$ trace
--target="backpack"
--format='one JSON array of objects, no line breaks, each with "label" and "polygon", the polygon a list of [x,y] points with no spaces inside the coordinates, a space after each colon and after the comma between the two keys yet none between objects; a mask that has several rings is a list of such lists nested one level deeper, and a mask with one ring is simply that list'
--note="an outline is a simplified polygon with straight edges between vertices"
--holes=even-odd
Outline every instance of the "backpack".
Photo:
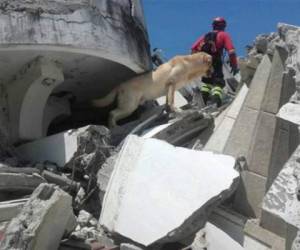
[{"label": "backpack", "polygon": [[200,51],[205,52],[211,55],[215,55],[217,53],[216,42],[217,32],[209,32],[204,36],[204,40],[200,48]]}]

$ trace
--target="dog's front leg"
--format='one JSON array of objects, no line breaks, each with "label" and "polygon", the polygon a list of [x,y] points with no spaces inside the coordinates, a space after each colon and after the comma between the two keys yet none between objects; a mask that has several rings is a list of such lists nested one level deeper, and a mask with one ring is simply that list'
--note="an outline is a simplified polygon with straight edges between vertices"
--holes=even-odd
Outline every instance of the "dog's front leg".
[{"label": "dog's front leg", "polygon": [[166,108],[167,112],[173,112],[175,111],[174,104],[175,87],[173,84],[169,84],[168,87],[166,99]]}]

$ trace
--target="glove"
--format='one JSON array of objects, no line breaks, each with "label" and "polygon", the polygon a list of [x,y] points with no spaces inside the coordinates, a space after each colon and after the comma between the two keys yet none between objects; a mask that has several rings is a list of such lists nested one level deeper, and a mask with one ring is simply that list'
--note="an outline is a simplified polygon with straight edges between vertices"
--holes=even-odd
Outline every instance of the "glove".
[{"label": "glove", "polygon": [[232,66],[231,68],[231,72],[233,75],[234,77],[238,72],[239,74],[239,70],[237,66]]}]

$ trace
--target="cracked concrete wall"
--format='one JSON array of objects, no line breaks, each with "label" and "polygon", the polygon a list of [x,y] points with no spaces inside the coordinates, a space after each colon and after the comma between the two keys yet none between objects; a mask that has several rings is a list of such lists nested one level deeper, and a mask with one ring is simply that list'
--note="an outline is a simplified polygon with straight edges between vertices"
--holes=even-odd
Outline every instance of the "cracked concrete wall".
[{"label": "cracked concrete wall", "polygon": [[41,45],[66,46],[66,48],[73,48],[93,50],[92,54],[97,53],[107,59],[118,62],[137,72],[142,72],[151,68],[150,61],[148,38],[147,32],[144,23],[141,5],[139,1],[96,0],[92,1],[81,0],[71,1],[56,0],[51,2],[34,0],[30,1],[3,1],[0,6],[0,45],[3,49],[8,46],[23,45]]},{"label": "cracked concrete wall", "polygon": [[13,82],[18,72],[31,61],[40,56],[59,62],[62,66],[64,77],[63,83],[56,87],[51,94],[66,92],[75,97],[76,101],[80,102],[99,97],[104,95],[117,85],[138,73],[142,73],[152,68],[148,35],[145,23],[142,3],[138,0],[54,0],[50,1],[42,0],[17,0],[7,1],[0,1],[0,81],[7,90]]}]

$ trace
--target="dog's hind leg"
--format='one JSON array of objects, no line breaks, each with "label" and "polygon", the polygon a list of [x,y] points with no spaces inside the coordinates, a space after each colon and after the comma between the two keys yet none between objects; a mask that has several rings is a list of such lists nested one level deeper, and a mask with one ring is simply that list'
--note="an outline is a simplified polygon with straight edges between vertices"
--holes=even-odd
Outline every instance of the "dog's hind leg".
[{"label": "dog's hind leg", "polygon": [[124,92],[125,93],[121,93],[118,98],[118,108],[115,109],[110,112],[109,120],[108,123],[109,127],[113,127],[117,126],[117,121],[122,119],[125,118],[133,113],[137,108],[139,104],[140,98],[132,93],[128,93]]}]

